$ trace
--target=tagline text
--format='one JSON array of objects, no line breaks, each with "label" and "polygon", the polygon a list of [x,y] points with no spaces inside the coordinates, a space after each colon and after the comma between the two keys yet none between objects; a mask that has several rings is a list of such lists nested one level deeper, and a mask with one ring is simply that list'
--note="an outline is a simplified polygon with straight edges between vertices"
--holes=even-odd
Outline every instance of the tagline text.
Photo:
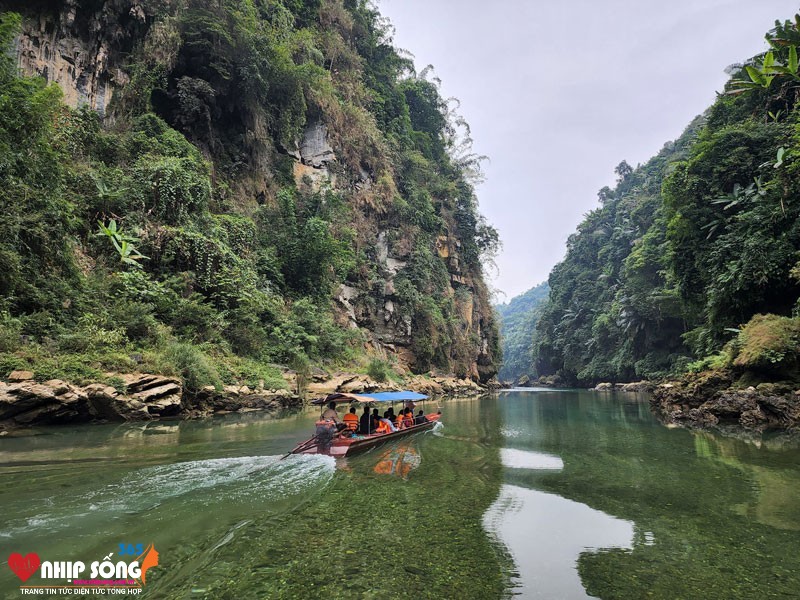
[{"label": "tagline text", "polygon": [[79,595],[83,596],[94,595],[138,595],[142,593],[142,588],[42,588],[29,588],[21,587],[20,590],[23,595]]}]

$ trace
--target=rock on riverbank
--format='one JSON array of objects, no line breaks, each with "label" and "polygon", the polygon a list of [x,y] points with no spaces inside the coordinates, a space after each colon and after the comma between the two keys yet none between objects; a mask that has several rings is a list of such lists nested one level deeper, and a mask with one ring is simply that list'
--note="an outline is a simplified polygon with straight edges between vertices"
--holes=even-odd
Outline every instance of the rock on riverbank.
[{"label": "rock on riverbank", "polygon": [[591,390],[596,391],[611,391],[615,390],[627,392],[652,392],[655,386],[652,382],[646,381],[637,381],[639,382],[617,383],[609,383],[607,382],[599,383]]},{"label": "rock on riverbank", "polygon": [[768,429],[800,429],[800,390],[790,383],[765,383],[744,388],[732,388],[733,380],[727,373],[714,371],[687,377],[681,380],[660,384],[654,389],[651,403],[655,411],[666,422],[675,424],[702,427],[730,424],[734,424],[748,430],[762,431]]},{"label": "rock on riverbank", "polygon": [[[308,396],[317,397],[336,392],[349,393],[365,393],[397,390],[399,384],[391,381],[378,382],[365,375],[361,375],[349,373],[321,374],[312,377],[305,387]],[[486,393],[486,388],[469,379],[462,379],[446,376],[417,376],[406,376],[401,387],[431,396],[451,395],[456,396],[473,396]]]},{"label": "rock on riverbank", "polygon": [[[255,388],[244,385],[228,385],[219,390],[210,385],[193,394],[186,392],[179,379],[149,374],[123,374],[115,376],[121,383],[117,388],[100,382],[81,386],[59,380],[35,382],[30,371],[14,371],[7,377],[8,382],[0,381],[0,431],[17,427],[110,421],[131,421],[157,419],[162,417],[195,418],[218,414],[264,410],[274,411],[284,408],[303,406],[302,396],[288,390]],[[392,382],[378,382],[364,375],[345,373],[330,374],[319,371],[305,385],[304,396],[319,397],[335,392],[359,393],[396,390],[399,384]],[[411,376],[402,386],[431,396],[473,396],[485,393],[486,389],[473,381],[444,376]],[[288,372],[284,375],[289,387],[296,389],[296,374]]]},{"label": "rock on riverbank", "polygon": [[178,379],[149,374],[124,374],[118,376],[123,385],[115,387],[101,383],[80,386],[59,380],[51,380],[39,383],[33,380],[33,373],[16,371],[10,374],[7,383],[0,381],[0,424],[4,427],[77,423],[96,421],[123,421],[146,420],[164,417],[189,417],[204,416],[223,411],[265,409],[272,410],[301,404],[299,397],[285,390],[250,389],[245,386],[227,386],[220,390],[206,389],[195,395],[187,394]]}]

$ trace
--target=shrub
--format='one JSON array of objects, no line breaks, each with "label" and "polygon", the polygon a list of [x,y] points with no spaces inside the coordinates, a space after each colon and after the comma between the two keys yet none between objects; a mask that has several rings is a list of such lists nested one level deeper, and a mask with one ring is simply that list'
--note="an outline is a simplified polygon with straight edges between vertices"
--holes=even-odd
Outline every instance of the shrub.
[{"label": "shrub", "polygon": [[184,387],[189,393],[196,393],[206,386],[213,386],[219,389],[222,385],[220,375],[209,357],[199,348],[190,344],[182,343],[176,343],[170,345],[163,355],[162,369],[168,374],[178,375],[182,378]]},{"label": "shrub", "polygon": [[286,383],[277,367],[246,358],[231,357],[220,365],[226,369],[223,375],[226,382],[235,383],[241,383],[252,388],[258,388],[263,384],[264,389],[284,389],[287,387]]},{"label": "shrub", "polygon": [[211,192],[210,182],[208,176],[208,166],[196,157],[177,158],[173,157],[155,157],[151,155],[145,155],[138,162],[134,169],[135,179],[143,183],[144,187],[140,192],[144,208],[160,218],[166,223],[175,224],[182,222],[191,214],[202,212],[206,208]]},{"label": "shrub", "polygon": [[367,367],[367,374],[374,380],[378,382],[384,382],[388,380],[391,373],[391,369],[387,362],[376,358],[371,360]]},{"label": "shrub", "polygon": [[800,318],[791,318],[770,314],[764,315],[758,314],[753,317],[740,332],[733,346],[734,352],[733,365],[738,368],[771,372],[778,375],[796,375],[800,356]]}]

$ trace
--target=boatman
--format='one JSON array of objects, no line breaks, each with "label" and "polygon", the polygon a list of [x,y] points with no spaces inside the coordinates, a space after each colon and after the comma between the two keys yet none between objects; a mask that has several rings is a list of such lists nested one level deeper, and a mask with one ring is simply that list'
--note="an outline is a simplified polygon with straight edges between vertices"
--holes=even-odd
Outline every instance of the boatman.
[{"label": "boatman", "polygon": [[336,409],[336,404],[334,401],[330,401],[326,410],[322,414],[321,419],[331,421],[335,424],[335,431],[341,431],[347,427],[345,423],[341,422],[338,416]]},{"label": "boatman", "polygon": [[318,449],[318,453],[323,454],[329,454],[333,439],[336,432],[335,424],[332,420],[323,418],[321,417],[316,423],[315,437],[317,441]]}]

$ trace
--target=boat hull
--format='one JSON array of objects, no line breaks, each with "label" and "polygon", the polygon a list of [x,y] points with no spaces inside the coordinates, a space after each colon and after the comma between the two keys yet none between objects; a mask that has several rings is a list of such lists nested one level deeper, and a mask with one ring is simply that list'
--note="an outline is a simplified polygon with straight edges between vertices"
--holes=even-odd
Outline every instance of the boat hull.
[{"label": "boat hull", "polygon": [[441,415],[437,413],[426,415],[428,422],[397,431],[384,434],[373,434],[365,436],[345,437],[335,437],[327,452],[311,438],[299,444],[292,450],[290,454],[324,454],[338,458],[353,455],[393,440],[411,435],[418,432],[432,429],[438,421]]}]

